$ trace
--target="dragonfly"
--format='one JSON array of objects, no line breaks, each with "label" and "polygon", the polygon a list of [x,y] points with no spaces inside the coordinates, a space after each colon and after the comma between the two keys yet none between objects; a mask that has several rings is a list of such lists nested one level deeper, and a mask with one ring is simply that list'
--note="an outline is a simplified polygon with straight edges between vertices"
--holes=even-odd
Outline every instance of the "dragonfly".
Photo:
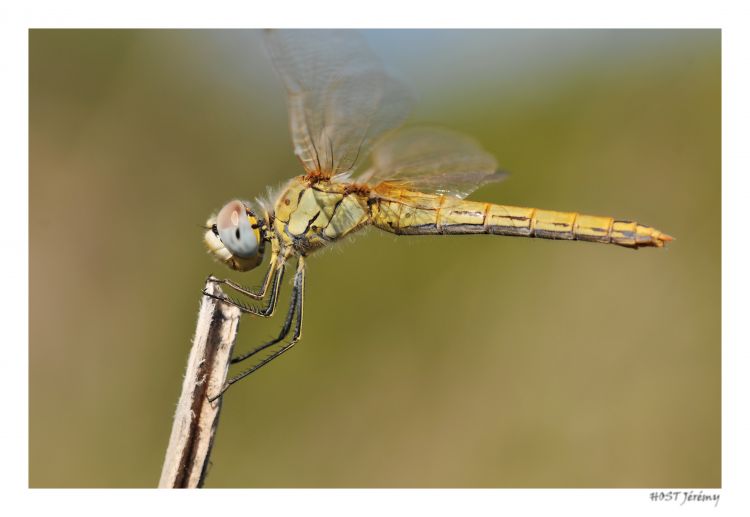
[{"label": "dragonfly", "polygon": [[[360,34],[349,30],[281,30],[263,32],[272,61],[286,89],[290,128],[295,152],[304,170],[276,191],[252,201],[233,199],[207,220],[204,241],[211,255],[229,268],[243,272],[257,268],[267,252],[270,259],[261,287],[251,290],[229,279],[209,278],[248,300],[242,303],[223,294],[203,293],[238,307],[242,313],[268,318],[274,314],[287,263],[296,261],[290,305],[278,336],[231,359],[232,365],[254,358],[254,364],[228,380],[211,400],[217,399],[232,385],[290,350],[301,338],[306,260],[311,254],[369,226],[397,235],[456,235],[479,234],[607,243],[630,248],[662,247],[673,238],[652,227],[629,220],[465,200],[478,187],[505,179],[494,157],[471,138],[447,129],[432,127],[402,127],[414,100],[410,89],[388,72]],[[275,351],[258,361],[258,354],[276,345]]]}]

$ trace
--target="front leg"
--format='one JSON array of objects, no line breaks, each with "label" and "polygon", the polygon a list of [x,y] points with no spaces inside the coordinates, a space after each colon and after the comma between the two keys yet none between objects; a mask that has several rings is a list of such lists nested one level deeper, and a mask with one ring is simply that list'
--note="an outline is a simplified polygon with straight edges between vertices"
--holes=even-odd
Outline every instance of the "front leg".
[{"label": "front leg", "polygon": [[250,306],[231,299],[226,296],[219,296],[209,293],[204,290],[203,294],[210,297],[238,308],[241,312],[263,317],[268,317],[272,316],[277,304],[279,291],[285,268],[284,262],[276,266],[272,282],[271,294],[268,302],[266,306],[261,308]]},{"label": "front leg", "polygon": [[255,291],[244,287],[229,279],[221,279],[211,276],[210,279],[215,283],[225,285],[250,298],[256,300],[262,300],[265,296],[272,281],[272,279],[279,266],[278,261],[278,253],[273,253],[260,290]]}]

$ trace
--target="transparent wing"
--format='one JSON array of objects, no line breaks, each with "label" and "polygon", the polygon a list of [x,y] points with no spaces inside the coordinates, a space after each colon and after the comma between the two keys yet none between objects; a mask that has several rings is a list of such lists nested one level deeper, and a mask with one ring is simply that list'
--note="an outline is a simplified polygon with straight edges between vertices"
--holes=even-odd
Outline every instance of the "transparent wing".
[{"label": "transparent wing", "polygon": [[372,151],[372,167],[354,180],[373,185],[386,181],[404,182],[411,188],[424,192],[450,195],[462,199],[484,184],[504,179],[508,175],[498,171],[496,159],[470,137],[442,128],[417,127],[402,129],[388,136],[379,142]]},{"label": "transparent wing", "polygon": [[326,176],[352,171],[366,155],[372,142],[385,132],[401,124],[408,114],[412,102],[409,90],[402,84],[386,74],[380,61],[367,46],[361,35],[352,30],[266,30],[266,40],[273,62],[287,89],[291,131],[296,153],[308,173],[319,173]]}]

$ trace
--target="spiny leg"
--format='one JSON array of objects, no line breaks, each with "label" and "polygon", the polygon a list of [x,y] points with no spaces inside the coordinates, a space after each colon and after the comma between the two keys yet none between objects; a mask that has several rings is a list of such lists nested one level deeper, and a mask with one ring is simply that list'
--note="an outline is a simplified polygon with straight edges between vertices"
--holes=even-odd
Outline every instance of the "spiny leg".
[{"label": "spiny leg", "polygon": [[242,356],[233,359],[232,363],[239,362],[282,340],[288,333],[292,315],[297,318],[292,338],[289,343],[286,344],[278,350],[250,368],[233,377],[226,382],[218,394],[208,399],[210,403],[213,402],[229,389],[230,386],[248,376],[278,357],[293,347],[299,340],[301,336],[301,329],[303,314],[304,282],[304,258],[300,257],[298,263],[297,271],[295,275],[291,304],[285,323],[279,338],[263,345]]},{"label": "spiny leg", "polygon": [[272,253],[270,263],[265,275],[261,288],[256,291],[244,287],[229,279],[220,279],[212,276],[211,279],[214,283],[225,285],[246,296],[255,300],[262,300],[266,294],[278,267],[277,258],[278,260],[278,253]]},{"label": "spiny leg", "polygon": [[279,291],[285,268],[285,264],[283,263],[277,266],[272,282],[271,295],[267,305],[262,308],[258,308],[246,305],[231,299],[226,296],[220,296],[209,293],[204,290],[203,294],[210,297],[238,308],[241,312],[263,317],[271,317],[277,304]]},{"label": "spiny leg", "polygon": [[297,298],[297,291],[296,274],[295,276],[295,283],[293,287],[290,305],[283,325],[277,337],[245,353],[231,359],[230,363],[235,364],[243,361],[248,358],[253,356],[265,349],[278,343],[285,339],[291,328],[293,320],[296,314]]}]

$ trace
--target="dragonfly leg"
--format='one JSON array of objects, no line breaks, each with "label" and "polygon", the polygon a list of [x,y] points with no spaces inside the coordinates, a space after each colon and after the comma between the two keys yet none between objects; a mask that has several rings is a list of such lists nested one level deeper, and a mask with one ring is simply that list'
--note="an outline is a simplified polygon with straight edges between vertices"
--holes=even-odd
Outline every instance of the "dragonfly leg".
[{"label": "dragonfly leg", "polygon": [[271,317],[277,304],[279,290],[284,273],[285,265],[282,263],[276,267],[273,276],[270,298],[266,306],[260,308],[246,305],[246,304],[233,300],[226,296],[220,296],[209,293],[204,290],[203,294],[210,297],[238,308],[241,312],[263,317]]},{"label": "dragonfly leg", "polygon": [[208,278],[215,283],[225,285],[242,294],[254,300],[262,300],[265,296],[271,283],[278,266],[277,258],[279,253],[272,253],[271,260],[269,266],[265,274],[262,285],[259,290],[254,290],[244,287],[229,279],[220,279],[212,276]]},{"label": "dragonfly leg", "polygon": [[228,380],[218,394],[208,399],[210,403],[216,400],[235,383],[245,378],[292,348],[301,338],[301,329],[303,313],[304,281],[305,274],[304,265],[304,257],[299,257],[297,271],[295,275],[291,304],[283,327],[278,337],[240,356],[233,358],[231,363],[238,363],[283,340],[288,334],[291,327],[292,320],[296,319],[292,339],[275,352],[265,358],[258,363]]},{"label": "dragonfly leg", "polygon": [[293,289],[291,302],[283,325],[277,337],[258,346],[243,354],[233,357],[230,362],[232,365],[243,361],[248,358],[253,356],[265,349],[274,345],[284,340],[289,333],[296,313],[297,298],[296,285]]}]

